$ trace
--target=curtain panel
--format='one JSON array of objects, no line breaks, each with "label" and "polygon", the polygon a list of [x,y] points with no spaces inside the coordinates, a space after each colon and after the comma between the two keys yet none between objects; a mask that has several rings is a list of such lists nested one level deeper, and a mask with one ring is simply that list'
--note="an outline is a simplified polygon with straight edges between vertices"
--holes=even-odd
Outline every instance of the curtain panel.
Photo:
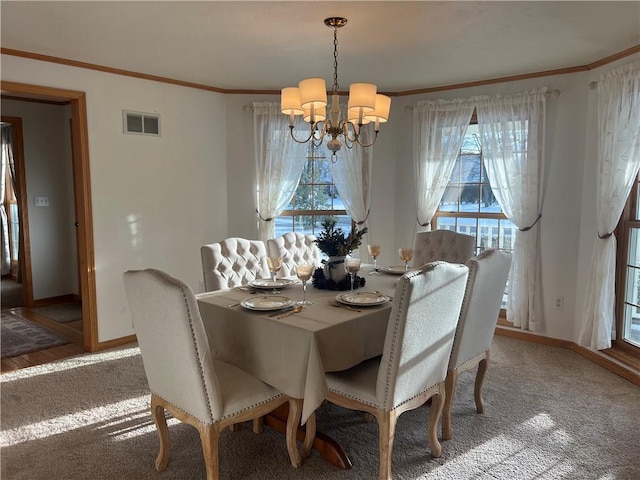
[{"label": "curtain panel", "polygon": [[473,99],[458,99],[449,101],[445,100],[423,101],[416,104],[413,109],[413,122],[415,191],[417,230],[426,229],[436,211],[444,193],[473,113],[475,105]]},{"label": "curtain panel", "polygon": [[534,331],[540,330],[541,324],[540,277],[541,265],[539,220],[541,216],[544,193],[544,166],[546,99],[546,87],[538,90],[507,96],[485,97],[479,98],[477,106],[478,123],[483,153],[483,160],[492,190],[505,215],[519,230],[514,241],[512,265],[508,290],[507,319],[517,327]]},{"label": "curtain panel", "polygon": [[[257,176],[256,209],[259,220],[259,239],[266,242],[269,238],[275,237],[275,219],[286,207],[293,197],[305,165],[308,144],[300,144],[290,139],[289,126],[289,117],[282,114],[278,103],[253,103],[255,160]],[[306,132],[308,125],[304,123],[301,117],[296,116],[296,131]]]},{"label": "curtain panel", "polygon": [[[356,224],[359,231],[368,226],[368,219],[370,210],[371,188],[371,181],[373,166],[373,147],[365,148],[356,143],[350,149],[345,145],[344,140],[337,162],[331,164],[331,173],[334,184],[344,204],[346,212]],[[370,142],[373,135],[371,128],[371,123],[360,128],[360,140],[366,145]],[[358,252],[353,255],[362,258],[366,254],[365,245],[361,245]],[[327,159],[331,153],[327,149]]]},{"label": "curtain panel", "polygon": [[1,227],[0,236],[1,258],[1,274],[4,275],[11,273],[11,261],[10,254],[8,217],[5,202],[7,170],[10,169],[13,163],[12,152],[12,143],[13,139],[11,126],[5,126],[3,125],[1,129],[1,146],[2,162],[0,174],[0,217]]},{"label": "curtain panel", "polygon": [[640,62],[635,62],[603,74],[598,84],[598,137],[597,158],[598,166],[596,195],[597,229],[598,238],[593,252],[582,318],[583,322],[579,337],[579,344],[595,350],[611,348],[611,340],[615,338],[615,296],[616,240],[613,232],[619,220],[640,167]]}]

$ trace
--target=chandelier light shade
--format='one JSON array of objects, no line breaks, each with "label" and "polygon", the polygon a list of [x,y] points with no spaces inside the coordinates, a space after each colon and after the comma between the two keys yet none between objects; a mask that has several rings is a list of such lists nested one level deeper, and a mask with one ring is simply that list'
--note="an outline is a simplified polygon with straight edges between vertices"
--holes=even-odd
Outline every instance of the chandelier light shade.
[{"label": "chandelier light shade", "polygon": [[[377,85],[370,83],[354,83],[350,85],[347,105],[344,112],[340,104],[340,96],[338,92],[337,29],[347,24],[347,19],[340,17],[329,17],[323,23],[334,30],[334,66],[333,85],[330,105],[327,100],[327,92],[325,80],[321,78],[310,78],[300,81],[297,87],[286,87],[281,90],[281,112],[290,117],[290,132],[293,139],[299,143],[311,142],[316,146],[321,146],[326,135],[331,137],[326,147],[333,152],[332,161],[336,162],[336,154],[344,144],[350,149],[356,143],[364,147],[371,147],[376,142],[380,123],[388,122],[391,101],[390,97],[377,93]],[[296,115],[302,115],[305,122],[309,123],[310,129],[308,136],[300,141],[294,134],[294,119]],[[375,126],[375,135],[371,143],[365,144],[360,139],[361,126],[373,122]],[[327,106],[330,112],[327,116]]]}]

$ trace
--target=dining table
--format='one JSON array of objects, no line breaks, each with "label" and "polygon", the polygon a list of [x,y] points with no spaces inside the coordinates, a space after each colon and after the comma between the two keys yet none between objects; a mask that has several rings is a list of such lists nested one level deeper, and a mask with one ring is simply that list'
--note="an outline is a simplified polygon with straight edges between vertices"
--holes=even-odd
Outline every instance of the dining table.
[{"label": "dining table", "polygon": [[[235,365],[302,403],[301,426],[327,397],[325,373],[349,369],[366,360],[382,354],[393,297],[400,270],[390,269],[392,273],[368,274],[373,268],[364,264],[357,276],[365,279],[365,284],[352,292],[314,288],[311,281],[307,282],[306,299],[312,303],[294,311],[293,306],[303,299],[303,284],[293,276],[276,280],[283,287],[273,291],[266,279],[245,286],[203,293],[196,295],[201,316],[213,351],[218,359]],[[335,464],[345,469],[352,465],[342,451],[330,453],[327,458],[340,458]],[[330,444],[330,449],[340,449],[339,445],[331,444],[332,440],[318,432],[317,437],[321,443],[325,438]]]}]

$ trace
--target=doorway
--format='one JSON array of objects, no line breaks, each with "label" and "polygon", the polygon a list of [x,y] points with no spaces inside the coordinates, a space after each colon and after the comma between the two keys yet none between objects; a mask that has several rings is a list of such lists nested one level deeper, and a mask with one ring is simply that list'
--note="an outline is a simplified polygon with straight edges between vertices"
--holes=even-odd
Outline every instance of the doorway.
[{"label": "doorway", "polygon": [[[25,98],[69,102],[71,115],[71,136],[72,170],[73,177],[78,274],[80,298],[82,303],[82,343],[84,351],[92,352],[98,350],[96,293],[95,280],[95,268],[89,167],[87,122],[86,117],[86,100],[84,92],[68,90],[12,82],[0,81],[0,85],[3,96],[9,96],[13,98]],[[25,304],[30,302],[33,307],[33,292],[26,291],[31,283],[31,267],[28,262],[30,256],[27,251],[24,255],[24,261],[20,263],[20,271],[25,280],[30,279],[25,283]],[[25,235],[20,235],[24,239],[24,248],[28,250],[29,242]],[[24,217],[21,231],[27,233],[29,228],[24,229]],[[19,202],[26,202],[26,195],[23,195]]]}]

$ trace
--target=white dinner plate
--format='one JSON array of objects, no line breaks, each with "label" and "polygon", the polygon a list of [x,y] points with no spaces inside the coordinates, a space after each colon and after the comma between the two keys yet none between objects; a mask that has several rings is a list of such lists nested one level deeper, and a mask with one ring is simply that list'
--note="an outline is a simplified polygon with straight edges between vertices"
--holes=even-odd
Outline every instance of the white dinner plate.
[{"label": "white dinner plate", "polygon": [[241,305],[246,308],[251,310],[266,311],[278,310],[284,308],[294,305],[295,301],[287,297],[279,295],[266,295],[264,296],[252,296],[241,301]]},{"label": "white dinner plate", "polygon": [[296,282],[289,279],[276,279],[275,283],[272,279],[256,279],[249,284],[254,288],[259,289],[279,289],[291,287]]},{"label": "white dinner plate", "polygon": [[373,306],[382,304],[390,300],[390,297],[376,292],[344,292],[346,293],[341,293],[336,296],[336,300],[341,303],[353,306]]},{"label": "white dinner plate", "polygon": [[[387,266],[380,269],[383,272],[395,275],[402,275],[406,273],[405,266]],[[418,269],[414,267],[409,267],[408,271],[414,271]]]}]

